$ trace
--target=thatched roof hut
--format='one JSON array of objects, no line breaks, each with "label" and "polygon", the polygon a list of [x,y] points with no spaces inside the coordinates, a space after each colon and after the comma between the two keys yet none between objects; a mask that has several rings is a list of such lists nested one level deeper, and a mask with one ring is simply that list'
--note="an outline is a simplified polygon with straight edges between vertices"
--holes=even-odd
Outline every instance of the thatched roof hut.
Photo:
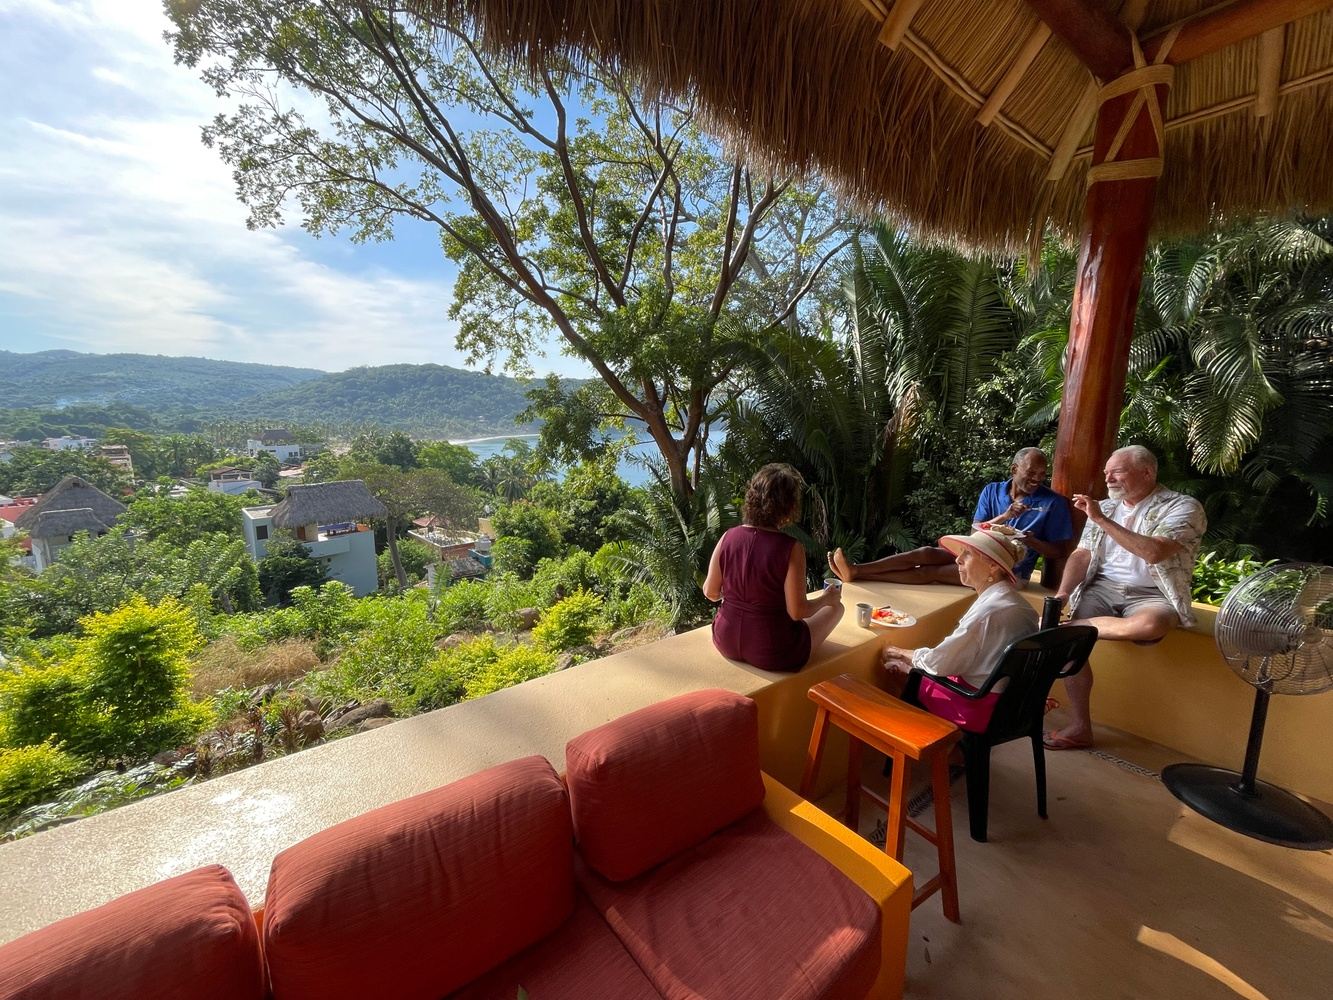
[{"label": "thatched roof hut", "polygon": [[926,234],[997,248],[1021,249],[1046,218],[1068,236],[1078,232],[1092,157],[1100,85],[1134,67],[1133,40],[1140,45],[1150,82],[1170,84],[1160,116],[1164,139],[1153,219],[1158,233],[1202,230],[1216,213],[1333,209],[1333,142],[1327,113],[1333,100],[1333,16],[1328,0],[765,0],[735,3],[716,0],[419,0],[432,15],[473,24],[483,46],[535,66],[555,55],[580,60],[593,56],[625,66],[652,92],[668,96],[697,95],[711,129],[756,161],[820,172],[860,208],[903,220]]},{"label": "thatched roof hut", "polygon": [[[14,523],[16,528],[27,532],[33,538],[55,537],[85,530],[95,533],[106,531],[126,509],[124,505],[80,477],[71,475],[66,477],[20,515]],[[69,515],[65,517],[54,517],[58,513]],[[62,530],[73,524],[72,530]]]},{"label": "thatched roof hut", "polygon": [[387,513],[385,505],[372,495],[362,480],[351,480],[291,487],[285,499],[271,509],[272,523],[279,528],[290,529],[312,524],[330,524],[366,518],[384,517]]},{"label": "thatched roof hut", "polygon": [[40,512],[30,533],[31,537],[36,539],[69,537],[81,531],[94,535],[103,534],[110,530],[110,525],[104,522],[89,508],[49,511]]}]

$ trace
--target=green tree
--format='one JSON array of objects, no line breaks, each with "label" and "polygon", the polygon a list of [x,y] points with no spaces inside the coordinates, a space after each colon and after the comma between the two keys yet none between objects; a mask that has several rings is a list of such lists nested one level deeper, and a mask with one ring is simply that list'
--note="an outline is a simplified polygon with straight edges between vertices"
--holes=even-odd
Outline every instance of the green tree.
[{"label": "green tree", "polygon": [[174,497],[150,487],[137,495],[119,521],[124,526],[140,532],[150,539],[163,541],[177,548],[184,548],[202,535],[215,533],[240,538],[242,527],[242,509],[247,503],[246,499],[200,488],[189,489],[183,496]]},{"label": "green tree", "polygon": [[600,457],[580,463],[570,468],[562,481],[545,481],[536,484],[526,493],[533,503],[561,513],[566,523],[563,536],[569,544],[593,553],[605,543],[624,540],[629,537],[628,514],[638,508],[637,493],[619,477],[616,470],[617,452],[613,450]]},{"label": "green tree", "polygon": [[267,452],[262,452],[252,460],[250,467],[255,479],[264,487],[268,489],[275,489],[279,483],[281,465],[275,456]]},{"label": "green tree", "polygon": [[[537,563],[542,559],[560,557],[564,550],[563,534],[566,526],[565,518],[557,511],[521,500],[501,507],[492,515],[492,524],[497,534],[496,553],[504,553],[508,547],[510,553],[503,568],[525,577],[530,576]],[[496,555],[497,562],[501,562],[501,554]],[[512,546],[513,541],[519,543],[518,547]]]},{"label": "green tree", "polygon": [[423,442],[418,448],[417,457],[419,464],[424,468],[438,469],[446,473],[456,483],[466,486],[480,486],[480,472],[476,455],[465,446],[444,441]]},{"label": "green tree", "polygon": [[346,457],[347,462],[359,465],[383,465],[405,471],[418,467],[418,445],[403,431],[384,432],[376,430],[361,434],[356,437]]},{"label": "green tree", "polygon": [[[544,418],[575,412],[580,423],[640,419],[662,456],[674,494],[683,499],[694,489],[698,454],[717,411],[715,397],[735,372],[734,347],[749,331],[791,321],[842,238],[828,201],[722,157],[698,130],[693,105],[644,102],[615,68],[591,62],[541,72],[529,93],[520,86],[521,77],[477,49],[478,25],[417,20],[408,0],[326,0],[276,12],[260,0],[206,0],[169,5],[177,60],[200,67],[220,96],[239,102],[205,129],[205,138],[233,168],[253,226],[276,226],[294,197],[308,230],[318,233],[349,229],[355,239],[387,239],[400,218],[435,225],[447,254],[460,265],[453,312],[460,323],[459,343],[476,359],[502,357],[520,371],[551,331],[595,370],[602,383],[562,395],[559,384],[547,386],[537,405]],[[308,117],[279,99],[270,81],[278,79],[321,101],[320,114]]]},{"label": "green tree", "polygon": [[289,537],[275,536],[268,544],[264,558],[260,560],[257,567],[258,585],[265,601],[271,605],[285,606],[290,603],[292,591],[299,586],[318,587],[326,580],[326,569],[320,562],[312,557],[304,543]]},{"label": "green tree", "polygon": [[11,461],[0,464],[0,492],[9,495],[34,495],[46,492],[68,475],[77,475],[112,496],[120,496],[129,482],[124,473],[93,453],[77,450],[51,451],[39,446],[15,447]]}]

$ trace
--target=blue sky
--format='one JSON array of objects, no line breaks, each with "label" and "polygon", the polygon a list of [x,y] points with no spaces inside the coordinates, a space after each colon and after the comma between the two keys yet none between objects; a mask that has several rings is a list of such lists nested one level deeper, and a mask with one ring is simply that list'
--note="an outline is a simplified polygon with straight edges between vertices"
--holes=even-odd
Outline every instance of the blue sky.
[{"label": "blue sky", "polygon": [[[158,0],[0,0],[0,33],[6,52],[0,63],[0,349],[25,352],[51,349],[184,355],[342,370],[355,365],[429,362],[464,367],[454,345],[455,325],[447,316],[454,270],[440,252],[434,230],[409,224],[392,243],[359,247],[340,237],[313,239],[293,224],[278,230],[249,232],[227,168],[199,139],[199,128],[221,109],[217,98],[190,70],[175,66],[162,34],[169,25]],[[573,375],[589,374],[582,364],[553,350],[533,367]]]}]

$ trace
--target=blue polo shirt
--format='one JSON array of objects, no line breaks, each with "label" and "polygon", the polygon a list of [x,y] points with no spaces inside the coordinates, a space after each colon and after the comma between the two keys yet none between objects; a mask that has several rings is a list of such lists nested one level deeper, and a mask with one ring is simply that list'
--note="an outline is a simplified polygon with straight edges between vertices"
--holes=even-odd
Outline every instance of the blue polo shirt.
[{"label": "blue polo shirt", "polygon": [[[1005,523],[1018,530],[1032,535],[1043,542],[1057,543],[1066,541],[1074,537],[1069,501],[1045,486],[1040,486],[1025,501],[1031,509]],[[985,522],[1007,510],[1012,501],[1010,490],[1011,481],[989,483],[982,491],[973,516],[973,523]],[[1027,555],[1014,567],[1015,575],[1021,580],[1029,579],[1039,554],[1029,548]]]}]

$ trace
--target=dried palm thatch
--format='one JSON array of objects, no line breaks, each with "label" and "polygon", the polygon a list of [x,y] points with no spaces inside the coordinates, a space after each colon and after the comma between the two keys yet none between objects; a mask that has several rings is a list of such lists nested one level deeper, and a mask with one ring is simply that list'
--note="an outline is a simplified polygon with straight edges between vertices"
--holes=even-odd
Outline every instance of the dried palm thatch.
[{"label": "dried palm thatch", "polygon": [[351,480],[291,487],[285,499],[271,509],[272,522],[276,527],[287,529],[313,524],[330,524],[359,519],[384,517],[387,513],[385,505],[372,495],[361,480]]},{"label": "dried palm thatch", "polygon": [[[1049,33],[1024,0],[643,0],[416,0],[427,14],[472,26],[481,46],[530,69],[553,60],[605,60],[624,67],[653,97],[697,97],[712,131],[760,165],[823,174],[851,203],[866,212],[899,219],[924,235],[1012,251],[1048,218],[1058,232],[1077,233],[1091,151],[1096,80],[1067,46]],[[1333,142],[1326,113],[1333,95],[1333,14],[1326,10],[1178,65],[1166,107],[1165,169],[1158,187],[1155,226],[1159,234],[1203,229],[1218,215],[1333,208]],[[1132,23],[1146,46],[1169,25],[1220,4],[1215,0],[1088,0]],[[880,41],[897,13],[907,22],[895,49]]]},{"label": "dried palm thatch", "polygon": [[[126,509],[124,505],[79,477],[71,475],[64,478],[36,503],[26,509],[14,522],[16,527],[37,538],[67,535],[79,530],[105,532]],[[42,516],[56,512],[79,513],[80,517],[53,518]],[[67,532],[63,528],[80,521],[85,521]]]},{"label": "dried palm thatch", "polygon": [[87,508],[74,509],[47,510],[40,513],[30,533],[31,538],[51,538],[68,537],[81,531],[96,535],[104,534],[109,530],[109,526],[96,516],[92,510]]}]

